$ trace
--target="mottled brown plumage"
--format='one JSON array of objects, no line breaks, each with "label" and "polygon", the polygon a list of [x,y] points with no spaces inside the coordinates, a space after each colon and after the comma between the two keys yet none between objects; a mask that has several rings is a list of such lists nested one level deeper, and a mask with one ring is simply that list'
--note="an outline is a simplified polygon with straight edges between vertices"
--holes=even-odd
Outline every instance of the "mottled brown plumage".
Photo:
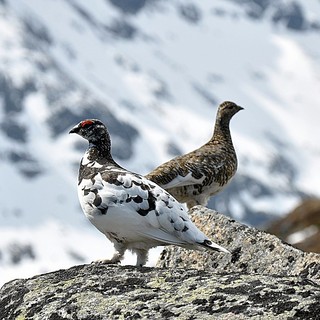
[{"label": "mottled brown plumage", "polygon": [[200,204],[205,206],[211,196],[219,192],[224,188],[234,175],[237,169],[237,159],[230,132],[229,125],[230,121],[234,114],[243,109],[243,108],[232,102],[225,101],[218,108],[214,131],[212,138],[205,144],[199,148],[187,154],[176,157],[161,165],[145,176],[159,185],[173,195],[178,201],[187,203],[188,208]]}]

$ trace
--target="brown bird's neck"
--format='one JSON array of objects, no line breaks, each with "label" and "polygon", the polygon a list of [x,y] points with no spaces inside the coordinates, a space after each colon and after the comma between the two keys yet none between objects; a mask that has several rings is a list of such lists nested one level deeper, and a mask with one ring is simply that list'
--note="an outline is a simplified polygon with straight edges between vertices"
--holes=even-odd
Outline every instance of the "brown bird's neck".
[{"label": "brown bird's neck", "polygon": [[229,125],[230,121],[230,119],[225,119],[218,117],[216,120],[214,131],[213,135],[210,141],[216,144],[221,142],[226,143],[232,146],[233,146],[232,141]]}]

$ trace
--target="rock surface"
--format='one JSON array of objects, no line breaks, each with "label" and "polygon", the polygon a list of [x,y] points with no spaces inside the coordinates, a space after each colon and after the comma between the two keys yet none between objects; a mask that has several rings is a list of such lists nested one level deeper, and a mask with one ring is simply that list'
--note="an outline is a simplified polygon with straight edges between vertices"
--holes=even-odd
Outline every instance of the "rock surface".
[{"label": "rock surface", "polygon": [[158,263],[164,268],[138,268],[131,266],[123,266],[96,264],[76,266],[67,270],[61,270],[27,279],[14,280],[4,285],[0,290],[0,319],[73,320],[81,319],[92,320],[117,319],[244,319],[320,319],[320,255],[303,252],[284,243],[274,236],[240,224],[218,213],[202,207],[196,207],[191,214],[196,224],[208,234],[218,243],[223,245],[231,251],[230,255],[220,253],[194,252],[176,248],[166,249]]},{"label": "rock surface", "polygon": [[251,317],[258,319],[316,319],[320,313],[320,286],[305,278],[252,275],[241,273],[213,273],[209,271],[200,270],[143,268],[139,270],[131,266],[124,267],[112,265],[84,265],[39,276],[26,280],[15,280],[5,285],[1,290],[0,306],[1,312],[1,319],[29,319],[42,320],[85,319],[90,320],[117,319],[244,319]]},{"label": "rock surface", "polygon": [[176,267],[205,269],[214,272],[243,272],[251,274],[274,274],[280,276],[300,276],[307,277],[320,284],[320,255],[315,253],[307,253],[297,249],[270,234],[241,224],[217,212],[199,206],[193,208],[190,213],[192,219],[198,227],[214,241],[228,249],[231,253],[231,255],[202,252],[188,251],[184,249],[175,247],[168,247],[163,251],[158,263],[158,267]]}]

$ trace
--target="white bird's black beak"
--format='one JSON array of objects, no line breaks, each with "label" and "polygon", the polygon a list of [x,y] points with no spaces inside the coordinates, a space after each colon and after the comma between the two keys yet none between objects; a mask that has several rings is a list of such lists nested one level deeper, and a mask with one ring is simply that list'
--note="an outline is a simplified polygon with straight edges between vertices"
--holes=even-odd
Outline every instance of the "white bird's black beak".
[{"label": "white bird's black beak", "polygon": [[74,133],[78,133],[80,129],[80,126],[78,125],[74,127],[69,131],[69,134]]}]

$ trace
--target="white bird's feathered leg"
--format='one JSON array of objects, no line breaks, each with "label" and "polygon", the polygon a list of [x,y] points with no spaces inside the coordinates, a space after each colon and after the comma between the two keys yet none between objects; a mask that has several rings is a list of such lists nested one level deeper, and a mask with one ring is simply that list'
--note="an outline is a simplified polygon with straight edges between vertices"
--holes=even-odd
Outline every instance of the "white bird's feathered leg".
[{"label": "white bird's feathered leg", "polygon": [[126,249],[126,247],[122,245],[117,244],[116,246],[115,244],[115,250],[116,250],[112,258],[110,259],[103,259],[95,261],[95,263],[108,264],[116,264],[120,263],[124,256],[124,253]]},{"label": "white bird's feathered leg", "polygon": [[140,249],[134,249],[136,250],[132,250],[136,253],[137,257],[136,267],[137,265],[137,267],[141,267],[146,264],[146,263],[148,259],[148,250]]}]

